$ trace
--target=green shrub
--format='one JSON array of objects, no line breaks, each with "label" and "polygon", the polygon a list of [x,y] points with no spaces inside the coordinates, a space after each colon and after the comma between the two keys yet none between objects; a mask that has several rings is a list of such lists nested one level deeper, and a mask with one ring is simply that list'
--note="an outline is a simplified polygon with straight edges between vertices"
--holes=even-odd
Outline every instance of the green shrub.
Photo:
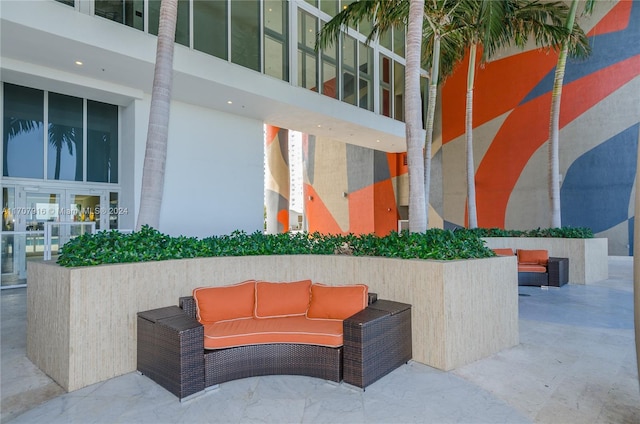
[{"label": "green shrub", "polygon": [[574,228],[570,227],[563,227],[561,228],[556,228],[524,230],[506,230],[498,228],[492,228],[460,229],[455,231],[471,232],[475,234],[479,237],[543,237],[566,238],[593,238],[594,236],[591,228],[579,227]]},{"label": "green shrub", "polygon": [[495,255],[473,231],[455,231],[431,229],[424,233],[393,232],[383,238],[372,234],[362,235],[325,235],[318,233],[292,233],[269,235],[258,232],[249,234],[238,230],[228,235],[214,236],[201,239],[190,237],[171,237],[149,227],[144,227],[140,231],[126,234],[115,231],[106,231],[78,236],[62,246],[57,263],[67,267],[96,265],[101,264],[152,261],[200,257],[302,254],[347,254],[357,256],[377,256],[410,259],[429,259],[446,260],[490,257]]}]

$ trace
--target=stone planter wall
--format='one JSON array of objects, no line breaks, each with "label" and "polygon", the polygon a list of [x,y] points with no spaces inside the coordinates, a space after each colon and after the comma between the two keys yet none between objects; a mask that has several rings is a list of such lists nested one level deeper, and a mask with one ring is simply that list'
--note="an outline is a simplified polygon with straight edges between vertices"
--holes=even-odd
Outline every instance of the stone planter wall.
[{"label": "stone planter wall", "polygon": [[189,295],[194,287],[224,285],[250,279],[277,281],[292,281],[309,278],[313,281],[336,285],[358,283],[365,283],[382,298],[412,304],[413,360],[444,370],[453,369],[518,344],[518,298],[515,259],[506,257],[453,261],[407,260],[342,256],[280,256],[208,258],[74,268],[64,268],[49,262],[29,263],[27,293],[27,357],[69,392],[132,371],[136,370],[136,312],[177,304],[179,296]]},{"label": "stone planter wall", "polygon": [[551,257],[569,257],[569,282],[576,284],[586,284],[608,279],[608,244],[606,238],[581,239],[557,238],[513,237],[488,237],[484,238],[489,248],[538,249],[547,249]]}]

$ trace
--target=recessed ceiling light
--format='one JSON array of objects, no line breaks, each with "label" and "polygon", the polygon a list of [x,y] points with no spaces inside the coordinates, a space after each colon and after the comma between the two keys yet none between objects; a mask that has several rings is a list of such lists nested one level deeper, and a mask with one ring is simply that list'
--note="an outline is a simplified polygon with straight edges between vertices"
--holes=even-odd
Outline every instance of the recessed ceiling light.
[{"label": "recessed ceiling light", "polygon": [[381,141],[378,139],[375,141],[378,143]]},{"label": "recessed ceiling light", "polygon": [[83,62],[79,60],[76,60],[74,63],[79,66],[82,66],[83,64]]},{"label": "recessed ceiling light", "polygon": [[230,104],[234,103],[230,100],[226,102],[228,103],[226,104]]},{"label": "recessed ceiling light", "polygon": [[320,128],[323,126],[320,124],[318,124],[317,127]]}]

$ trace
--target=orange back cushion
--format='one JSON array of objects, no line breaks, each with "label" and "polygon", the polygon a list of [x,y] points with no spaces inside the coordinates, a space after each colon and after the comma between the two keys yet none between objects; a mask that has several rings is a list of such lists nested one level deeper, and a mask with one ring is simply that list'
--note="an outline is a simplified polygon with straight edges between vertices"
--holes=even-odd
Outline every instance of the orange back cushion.
[{"label": "orange back cushion", "polygon": [[255,280],[249,280],[238,284],[227,286],[197,288],[193,290],[193,296],[195,300],[198,321],[203,324],[211,324],[216,322],[241,318],[253,318],[255,299]]},{"label": "orange back cushion", "polygon": [[496,248],[492,249],[496,255],[505,256],[513,256],[514,254],[514,252],[512,248]]},{"label": "orange back cushion", "polygon": [[368,287],[362,284],[342,286],[329,286],[322,284],[313,284],[311,287],[311,300],[307,314],[307,318],[326,319],[332,319],[343,320],[360,311],[367,307],[368,301]]},{"label": "orange back cushion", "polygon": [[268,318],[305,315],[309,305],[310,297],[311,280],[304,280],[295,282],[268,282],[260,281],[256,282],[256,291],[255,318]]},{"label": "orange back cushion", "polygon": [[522,264],[547,265],[549,256],[547,250],[537,250],[521,249],[517,249],[518,262]]}]

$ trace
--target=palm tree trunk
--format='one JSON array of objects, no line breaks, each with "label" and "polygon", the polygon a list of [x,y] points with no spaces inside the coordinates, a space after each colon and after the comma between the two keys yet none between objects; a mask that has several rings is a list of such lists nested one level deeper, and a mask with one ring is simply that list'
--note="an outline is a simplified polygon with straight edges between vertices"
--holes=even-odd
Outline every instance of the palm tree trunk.
[{"label": "palm tree trunk", "polygon": [[[561,228],[560,180],[559,161],[559,127],[560,109],[564,76],[565,75],[566,61],[568,53],[568,43],[564,42],[558,58],[555,72],[550,116],[548,153],[549,159],[548,179],[549,183],[549,195],[551,206],[551,228]],[[571,31],[575,22],[578,0],[573,0],[571,6],[567,19],[566,28]]]},{"label": "palm tree trunk", "polygon": [[409,7],[409,15],[406,40],[405,94],[407,156],[409,180],[409,232],[424,232],[427,228],[427,223],[425,203],[425,197],[423,151],[424,136],[422,131],[420,88],[420,66],[422,38],[422,30],[424,7],[424,0],[410,0]]},{"label": "palm tree trunk", "polygon": [[473,96],[475,73],[475,68],[477,44],[473,43],[470,48],[470,53],[467,83],[466,106],[465,126],[466,154],[467,188],[468,216],[468,228],[477,228],[478,224],[477,219],[475,180],[475,170],[473,152],[473,139],[472,135],[473,127]]},{"label": "palm tree trunk", "polygon": [[430,196],[431,167],[432,155],[432,147],[436,106],[437,100],[437,91],[439,76],[440,46],[440,36],[436,34],[434,39],[434,43],[432,55],[432,66],[429,85],[426,124],[426,128],[424,156],[424,169],[425,175],[424,179],[425,191],[425,200],[426,226],[428,229],[428,220]]},{"label": "palm tree trunk", "polygon": [[143,225],[147,225],[158,229],[164,185],[164,177],[166,160],[171,96],[175,32],[177,16],[177,0],[162,0],[161,4],[153,85],[142,181],[140,206],[137,224],[138,231]]}]

